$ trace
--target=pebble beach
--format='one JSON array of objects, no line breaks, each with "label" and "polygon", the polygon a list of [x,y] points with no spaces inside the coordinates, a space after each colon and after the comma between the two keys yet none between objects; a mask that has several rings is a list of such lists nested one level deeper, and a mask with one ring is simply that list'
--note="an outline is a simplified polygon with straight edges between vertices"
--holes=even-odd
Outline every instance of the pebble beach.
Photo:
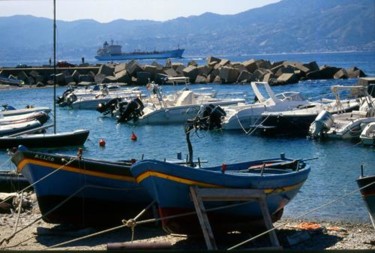
[{"label": "pebble beach", "polygon": [[[42,251],[46,250],[71,251],[84,251],[141,250],[175,250],[182,251],[208,250],[203,238],[190,238],[183,235],[171,235],[164,232],[161,227],[155,224],[135,226],[133,233],[129,227],[123,226],[112,228],[75,228],[54,224],[48,224],[42,220],[36,201],[30,208],[19,213],[13,210],[9,213],[0,215],[0,251],[15,251],[33,250]],[[301,220],[285,219],[281,218],[274,226],[280,247],[272,249],[268,234],[252,239],[258,234],[247,234],[233,233],[215,238],[218,250],[225,250],[229,249],[242,250],[267,249],[300,251],[309,250],[317,251],[330,250],[375,250],[375,231],[371,223],[355,223]]]}]

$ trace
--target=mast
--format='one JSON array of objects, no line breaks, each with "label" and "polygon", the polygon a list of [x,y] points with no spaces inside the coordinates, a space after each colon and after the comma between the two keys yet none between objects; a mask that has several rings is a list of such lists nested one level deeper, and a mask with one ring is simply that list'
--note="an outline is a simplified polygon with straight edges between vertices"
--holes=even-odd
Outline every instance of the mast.
[{"label": "mast", "polygon": [[56,72],[57,74],[56,67],[56,0],[53,0],[53,74],[54,72],[53,79],[53,99],[54,117],[54,132],[56,135]]}]

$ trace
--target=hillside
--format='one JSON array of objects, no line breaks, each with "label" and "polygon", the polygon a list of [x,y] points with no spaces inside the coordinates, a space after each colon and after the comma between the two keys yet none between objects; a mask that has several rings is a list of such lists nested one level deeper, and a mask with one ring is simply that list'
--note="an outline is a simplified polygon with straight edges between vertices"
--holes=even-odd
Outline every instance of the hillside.
[{"label": "hillside", "polygon": [[[191,16],[187,18],[179,18],[163,22],[150,21],[144,20],[140,21],[118,20],[108,23],[100,23],[93,20],[82,20],[70,22],[57,21],[57,52],[58,58],[76,58],[83,57],[92,58],[105,40],[113,40],[122,44],[124,51],[143,50],[160,50],[179,46],[186,49],[185,55],[199,55],[203,56],[212,55],[242,55],[258,53],[311,52],[361,50],[375,50],[375,2],[371,0],[284,0],[277,3],[254,9],[234,15],[220,15],[212,13],[206,13],[199,16]],[[11,17],[0,17],[0,58],[5,59],[35,59],[48,58],[52,56],[53,42],[53,22],[49,19],[30,16],[13,16]]]}]

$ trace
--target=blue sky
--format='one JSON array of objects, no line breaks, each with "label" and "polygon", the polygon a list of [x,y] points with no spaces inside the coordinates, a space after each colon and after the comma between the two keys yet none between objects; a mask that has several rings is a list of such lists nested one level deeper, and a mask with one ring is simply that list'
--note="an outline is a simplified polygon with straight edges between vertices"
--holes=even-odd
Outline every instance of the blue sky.
[{"label": "blue sky", "polygon": [[[143,19],[160,21],[164,21],[180,17],[187,17],[193,15],[199,15],[206,12],[211,12],[219,14],[236,14],[247,10],[264,6],[273,3],[281,1],[279,0],[56,0],[57,19],[68,21],[84,19],[93,19],[102,22],[109,22],[116,19],[139,20]],[[39,17],[53,18],[53,0],[0,0],[0,16],[27,15],[31,15]]]}]

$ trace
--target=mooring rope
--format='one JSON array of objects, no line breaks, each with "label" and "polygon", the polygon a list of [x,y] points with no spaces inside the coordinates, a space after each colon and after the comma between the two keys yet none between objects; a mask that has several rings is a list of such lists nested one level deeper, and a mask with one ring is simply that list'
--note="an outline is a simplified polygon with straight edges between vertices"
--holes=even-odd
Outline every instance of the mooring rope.
[{"label": "mooring rope", "polygon": [[[13,233],[8,237],[3,239],[4,240],[0,241],[0,245],[1,245],[5,242],[9,243],[10,240],[17,234],[33,224],[43,218],[45,216],[42,216],[38,218],[29,224],[17,231],[18,222],[20,214],[20,211],[22,203],[22,198],[23,192],[32,187],[38,183],[42,181],[53,174],[60,170],[64,167],[68,165],[78,158],[73,158],[65,164],[64,164],[57,169],[48,174],[26,187],[20,191],[21,197],[18,213],[19,213],[17,217],[17,223]],[[3,203],[8,200],[14,196],[9,196],[2,201],[0,203]],[[53,210],[54,210],[57,208],[55,207]],[[49,211],[46,215],[50,213]]]},{"label": "mooring rope", "polygon": [[[48,249],[55,248],[64,245],[81,240],[89,238],[106,233],[111,232],[118,229],[126,227],[133,227],[133,231],[134,229],[134,228],[137,224],[136,220],[148,210],[155,202],[153,201],[145,208],[134,218],[127,221],[125,220],[122,221],[123,223],[124,224],[114,227],[104,230],[91,234],[77,238],[67,241],[57,244],[51,246],[46,249]],[[132,241],[134,235],[132,230]]]},{"label": "mooring rope", "polygon": [[[307,215],[316,211],[332,204],[339,201],[362,190],[375,184],[375,181],[366,185],[341,196],[320,206],[310,210],[297,216],[298,217],[294,217],[295,220],[299,219],[306,215]],[[274,230],[284,226],[288,224],[287,223],[283,223],[279,225],[278,225],[251,238],[233,246],[227,249],[228,250],[232,250],[237,248],[262,236]]]}]

